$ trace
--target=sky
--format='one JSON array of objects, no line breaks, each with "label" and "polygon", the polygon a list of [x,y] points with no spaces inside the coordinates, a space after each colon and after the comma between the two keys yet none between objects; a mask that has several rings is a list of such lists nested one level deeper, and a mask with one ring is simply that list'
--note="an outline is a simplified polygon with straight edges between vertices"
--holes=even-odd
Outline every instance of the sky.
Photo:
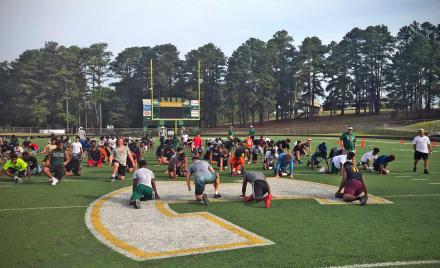
[{"label": "sky", "polygon": [[294,40],[294,44],[298,47],[305,37],[318,36],[326,45],[332,41],[340,41],[346,33],[355,27],[364,28],[371,25],[385,24],[394,36],[402,26],[407,25],[415,20],[419,22],[428,21],[436,25],[440,23],[440,0],[280,0],[124,0],[0,0],[0,61],[10,61],[16,59],[24,50],[42,48],[46,41],[54,41],[66,46],[75,45],[85,47],[97,42],[106,42],[115,56],[127,47],[138,46],[153,46],[168,43],[174,44],[180,52],[181,59],[191,50],[212,42],[224,52],[226,56],[230,56],[234,50],[252,36],[267,42],[278,30],[287,30]]}]

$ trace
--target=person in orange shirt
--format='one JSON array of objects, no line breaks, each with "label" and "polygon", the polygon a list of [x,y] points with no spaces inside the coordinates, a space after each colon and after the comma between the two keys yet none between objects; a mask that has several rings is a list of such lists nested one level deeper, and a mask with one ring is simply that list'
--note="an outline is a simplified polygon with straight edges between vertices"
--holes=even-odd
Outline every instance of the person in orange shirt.
[{"label": "person in orange shirt", "polygon": [[231,175],[234,176],[238,175],[243,174],[245,161],[241,153],[237,150],[231,158],[230,161]]},{"label": "person in orange shirt", "polygon": [[249,136],[244,140],[245,146],[245,154],[247,161],[248,159],[248,164],[252,163],[251,162],[251,149],[253,145],[253,139]]}]

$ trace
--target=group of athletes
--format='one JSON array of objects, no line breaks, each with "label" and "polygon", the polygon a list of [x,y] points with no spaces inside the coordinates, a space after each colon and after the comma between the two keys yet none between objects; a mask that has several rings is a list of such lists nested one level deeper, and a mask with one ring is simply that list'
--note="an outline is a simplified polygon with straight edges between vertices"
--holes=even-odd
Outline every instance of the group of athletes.
[{"label": "group of athletes", "polygon": [[[208,204],[209,200],[204,192],[206,184],[213,184],[215,189],[214,198],[220,198],[220,173],[226,170],[233,176],[243,176],[242,197],[244,201],[264,201],[267,208],[271,206],[272,194],[266,177],[261,171],[245,171],[246,164],[256,164],[260,158],[263,170],[273,170],[275,177],[288,176],[293,179],[295,165],[302,164],[301,158],[305,155],[311,156],[307,166],[313,169],[318,168],[320,173],[341,174],[341,183],[334,196],[348,202],[359,200],[361,205],[365,205],[368,199],[367,189],[361,169],[384,175],[389,173],[388,164],[396,159],[394,155],[379,155],[380,149],[376,148],[362,155],[360,161],[356,162],[356,139],[351,126],[342,134],[339,141],[340,146],[332,148],[328,153],[325,142],[320,143],[312,153],[310,137],[305,142],[297,141],[293,144],[289,138],[277,141],[262,137],[255,138],[255,129],[251,126],[247,137],[241,140],[234,135],[233,126],[228,130],[228,138],[224,140],[220,137],[209,139],[204,143],[199,133],[190,140],[186,129],[182,129],[179,136],[162,128],[159,132],[159,143],[156,149],[156,158],[159,165],[164,164],[168,167],[166,172],[170,178],[184,177],[189,191],[191,191],[190,178],[194,179],[196,200]],[[112,166],[110,181],[124,180],[127,172],[133,172],[133,193],[130,199],[130,205],[140,209],[140,200],[160,199],[154,179],[154,173],[147,168],[147,164],[143,157],[144,152],[153,148],[154,143],[152,137],[147,136],[138,141],[129,138],[100,137],[98,141],[87,138],[84,131],[81,127],[73,143],[67,136],[59,137],[52,136],[47,146],[41,151],[27,138],[23,143],[24,150],[13,135],[8,143],[0,140],[4,173],[20,184],[26,175],[45,173],[51,185],[56,185],[67,175],[81,176],[81,160],[87,156],[87,167],[101,167],[105,162]],[[414,172],[416,172],[418,160],[424,160],[424,173],[428,174],[428,155],[432,153],[429,139],[421,128],[413,141],[414,153]],[[35,156],[36,152],[45,154],[42,167],[39,166]],[[249,182],[252,186],[252,194],[246,197],[246,187]],[[185,151],[190,152],[192,161],[189,166]],[[214,171],[213,166],[218,166],[219,172]],[[321,167],[322,162],[326,163]]]}]

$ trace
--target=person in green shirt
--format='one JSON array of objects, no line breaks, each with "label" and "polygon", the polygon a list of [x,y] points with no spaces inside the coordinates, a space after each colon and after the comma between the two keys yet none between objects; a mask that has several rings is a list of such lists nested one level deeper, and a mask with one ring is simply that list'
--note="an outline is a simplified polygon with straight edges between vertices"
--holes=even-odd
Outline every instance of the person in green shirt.
[{"label": "person in green shirt", "polygon": [[356,138],[354,134],[353,133],[353,127],[349,126],[348,128],[347,126],[347,131],[342,134],[340,138],[341,149],[342,149],[349,152],[356,152]]},{"label": "person in green shirt", "polygon": [[19,158],[16,154],[12,154],[10,158],[5,164],[3,168],[5,170],[5,174],[9,177],[13,179],[15,183],[22,183],[23,181],[23,177],[25,176],[28,164],[23,160]]},{"label": "person in green shirt", "polygon": [[255,130],[252,124],[251,126],[250,124],[249,135],[251,138],[253,142],[255,135]]},{"label": "person in green shirt", "polygon": [[63,142],[59,140],[56,142],[57,148],[51,151],[46,160],[47,165],[43,170],[45,174],[49,179],[50,185],[54,186],[59,183],[62,179],[65,174],[65,167],[69,161],[67,154],[64,148]]},{"label": "person in green shirt", "polygon": [[230,138],[234,138],[233,126],[231,125],[228,131],[228,137]]}]

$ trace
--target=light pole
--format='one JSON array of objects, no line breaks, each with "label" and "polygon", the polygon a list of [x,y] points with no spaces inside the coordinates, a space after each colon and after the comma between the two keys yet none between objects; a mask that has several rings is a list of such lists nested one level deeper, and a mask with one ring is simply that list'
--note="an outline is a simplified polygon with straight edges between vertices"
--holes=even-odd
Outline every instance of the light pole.
[{"label": "light pole", "polygon": [[66,107],[66,124],[67,132],[69,132],[69,100],[68,94],[67,77],[67,70],[65,66],[64,65],[65,77],[65,91]]}]

